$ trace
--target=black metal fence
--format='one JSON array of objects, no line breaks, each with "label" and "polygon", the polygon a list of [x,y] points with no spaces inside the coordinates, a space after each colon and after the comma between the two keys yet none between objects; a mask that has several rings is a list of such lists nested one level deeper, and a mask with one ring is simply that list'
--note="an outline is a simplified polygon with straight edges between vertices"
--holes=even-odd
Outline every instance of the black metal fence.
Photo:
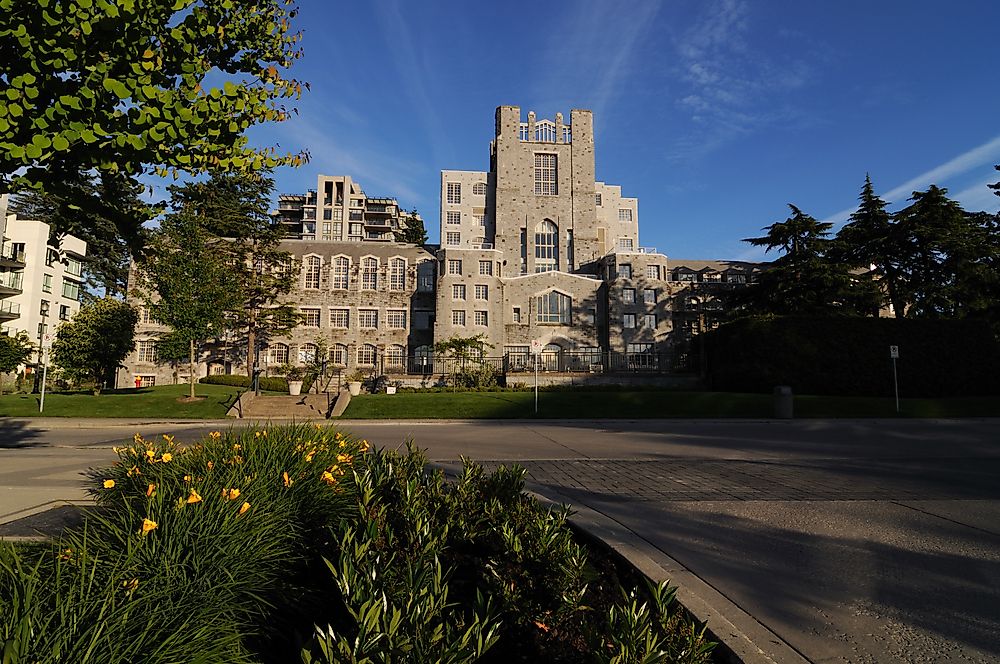
[{"label": "black metal fence", "polygon": [[[558,373],[667,373],[673,369],[672,355],[664,353],[628,353],[608,351],[565,351],[557,353],[544,352],[537,356],[537,368],[539,372]],[[407,362],[406,373],[413,375],[442,375],[474,370],[487,367],[503,375],[530,373],[535,371],[536,356],[528,353],[509,353],[498,357],[470,358],[458,359],[452,358],[410,357]]]}]

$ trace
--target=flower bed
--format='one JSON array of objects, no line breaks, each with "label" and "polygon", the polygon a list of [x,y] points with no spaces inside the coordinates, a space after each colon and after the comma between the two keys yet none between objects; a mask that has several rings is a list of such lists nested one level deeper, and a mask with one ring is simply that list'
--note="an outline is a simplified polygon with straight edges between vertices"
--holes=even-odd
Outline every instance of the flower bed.
[{"label": "flower bed", "polygon": [[674,610],[672,591],[664,585],[624,592],[617,587],[613,567],[592,564],[566,524],[566,510],[549,510],[523,494],[523,470],[505,467],[489,474],[470,462],[455,483],[429,471],[420,451],[367,450],[367,443],[331,429],[303,425],[213,434],[197,445],[182,449],[168,437],[154,441],[137,440],[118,452],[120,461],[111,468],[90,473],[99,513],[52,544],[0,545],[0,660],[7,662],[305,662],[660,662],[705,662],[712,651],[701,630]]}]

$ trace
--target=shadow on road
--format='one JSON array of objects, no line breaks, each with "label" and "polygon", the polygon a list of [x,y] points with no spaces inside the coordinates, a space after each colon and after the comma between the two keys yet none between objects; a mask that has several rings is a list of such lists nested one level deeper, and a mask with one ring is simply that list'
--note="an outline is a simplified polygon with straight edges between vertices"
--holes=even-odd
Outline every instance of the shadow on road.
[{"label": "shadow on road", "polygon": [[20,448],[44,446],[47,444],[42,441],[37,439],[40,437],[40,433],[32,429],[23,422],[15,421],[4,419],[0,419],[0,449],[16,449]]}]

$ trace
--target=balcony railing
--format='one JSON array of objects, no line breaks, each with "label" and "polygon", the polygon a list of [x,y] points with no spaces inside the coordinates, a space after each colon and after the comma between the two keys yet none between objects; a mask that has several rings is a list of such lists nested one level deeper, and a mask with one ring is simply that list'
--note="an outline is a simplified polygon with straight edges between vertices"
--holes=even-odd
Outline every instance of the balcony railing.
[{"label": "balcony railing", "polygon": [[0,316],[9,317],[17,317],[20,313],[20,304],[7,301],[0,301]]},{"label": "balcony railing", "polygon": [[0,272],[0,287],[19,291],[22,289],[23,273],[19,272]]},{"label": "balcony railing", "polygon": [[23,264],[25,261],[25,252],[21,249],[16,249],[15,245],[6,242],[0,245],[0,259]]}]

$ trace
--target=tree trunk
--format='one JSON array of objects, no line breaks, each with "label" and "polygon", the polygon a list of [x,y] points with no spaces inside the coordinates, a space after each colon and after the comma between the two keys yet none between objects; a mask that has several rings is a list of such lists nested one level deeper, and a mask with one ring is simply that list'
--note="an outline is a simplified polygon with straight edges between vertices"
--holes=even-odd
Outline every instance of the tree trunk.
[{"label": "tree trunk", "polygon": [[256,335],[255,331],[252,327],[248,329],[247,341],[248,342],[246,368],[248,377],[252,379],[255,359],[256,357]]},{"label": "tree trunk", "polygon": [[189,369],[190,373],[189,378],[189,397],[193,400],[195,397],[195,344],[194,339],[191,339],[189,343]]}]

